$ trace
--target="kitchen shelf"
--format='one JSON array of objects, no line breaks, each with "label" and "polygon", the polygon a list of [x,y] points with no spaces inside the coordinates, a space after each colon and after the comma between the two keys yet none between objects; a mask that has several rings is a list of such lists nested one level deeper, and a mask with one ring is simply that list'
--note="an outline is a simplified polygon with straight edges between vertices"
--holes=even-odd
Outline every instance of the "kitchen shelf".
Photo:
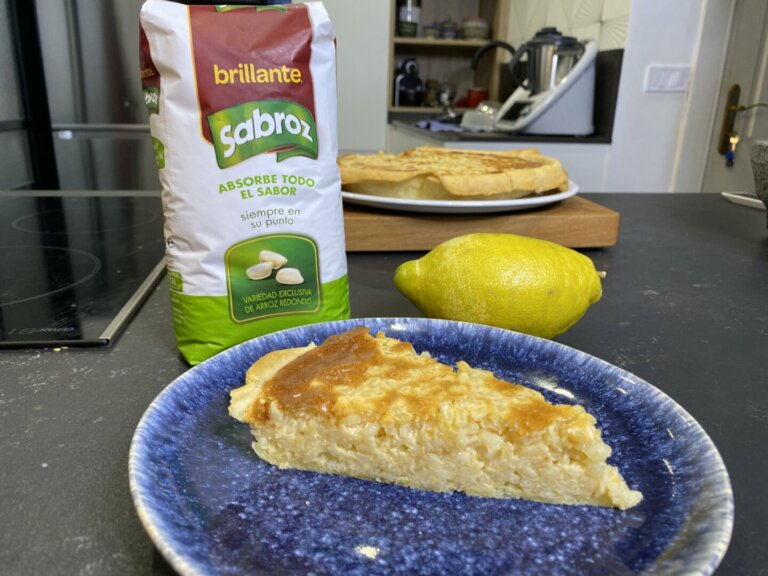
[{"label": "kitchen shelf", "polygon": [[453,39],[406,37],[394,37],[393,44],[401,46],[420,46],[460,48],[472,48],[473,50],[483,46],[489,42],[489,39],[483,39],[479,40],[471,39]]},{"label": "kitchen shelf", "polygon": [[470,87],[483,87],[487,89],[490,99],[498,99],[501,63],[506,55],[502,50],[490,51],[481,59],[476,71],[470,68],[473,54],[491,40],[506,40],[511,0],[422,0],[421,24],[451,20],[460,24],[465,17],[482,17],[490,24],[490,33],[487,39],[405,37],[396,35],[398,1],[390,0],[391,15],[389,36],[390,40],[389,103],[388,107],[389,119],[401,118],[403,113],[417,119],[419,115],[426,117],[443,112],[443,108],[427,106],[395,106],[395,81],[398,66],[405,59],[414,58],[418,64],[419,76],[423,81],[434,80],[440,85],[448,84],[456,90],[456,101],[465,100]]}]

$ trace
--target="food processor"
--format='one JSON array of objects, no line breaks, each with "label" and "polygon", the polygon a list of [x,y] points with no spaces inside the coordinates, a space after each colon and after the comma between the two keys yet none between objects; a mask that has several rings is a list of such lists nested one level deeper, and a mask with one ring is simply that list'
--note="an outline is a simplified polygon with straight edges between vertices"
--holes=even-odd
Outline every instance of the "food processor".
[{"label": "food processor", "polygon": [[[509,70],[516,88],[509,97],[493,115],[493,130],[534,134],[569,135],[589,135],[594,131],[593,120],[593,111],[597,46],[593,41],[582,42],[571,36],[565,36],[554,27],[543,28],[531,39],[516,50],[506,43],[495,41],[480,48],[473,57],[472,66],[474,68],[482,54],[491,48],[502,47],[515,55],[509,64]],[[466,128],[488,127],[487,113],[480,111],[469,111],[464,114],[461,125]],[[521,68],[525,73],[521,77]]]}]

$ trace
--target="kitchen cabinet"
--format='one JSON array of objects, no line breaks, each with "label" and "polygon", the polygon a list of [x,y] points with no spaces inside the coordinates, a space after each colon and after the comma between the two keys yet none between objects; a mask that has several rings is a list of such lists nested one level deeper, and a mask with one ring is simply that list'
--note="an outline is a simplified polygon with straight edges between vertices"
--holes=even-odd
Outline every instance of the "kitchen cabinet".
[{"label": "kitchen cabinet", "polygon": [[[395,106],[395,82],[399,65],[405,59],[412,58],[416,60],[419,68],[418,75],[423,81],[434,80],[439,85],[450,84],[456,91],[457,104],[466,98],[468,89],[474,87],[487,88],[490,98],[497,98],[499,90],[499,65],[504,55],[503,51],[490,51],[484,55],[475,71],[469,67],[474,53],[492,39],[502,39],[506,38],[509,5],[508,0],[422,0],[420,22],[418,37],[398,36],[397,16],[399,1],[391,0],[390,41],[389,101],[388,110],[391,120],[394,114],[422,115],[441,111],[441,107],[427,106]],[[461,39],[461,28],[464,18],[483,18],[489,25],[489,36],[484,39]],[[451,20],[458,26],[459,37],[455,39],[423,37],[423,26],[446,21]]]}]

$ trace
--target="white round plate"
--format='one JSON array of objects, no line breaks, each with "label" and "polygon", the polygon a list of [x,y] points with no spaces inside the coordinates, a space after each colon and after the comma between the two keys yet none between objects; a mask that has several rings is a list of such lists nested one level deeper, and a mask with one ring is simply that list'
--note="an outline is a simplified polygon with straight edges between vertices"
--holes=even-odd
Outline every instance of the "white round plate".
[{"label": "white round plate", "polygon": [[578,185],[569,180],[569,188],[565,191],[553,194],[535,195],[515,199],[499,200],[430,200],[397,198],[364,194],[342,191],[342,197],[345,202],[372,207],[411,212],[441,213],[452,214],[484,213],[523,210],[543,206],[563,200],[575,195],[579,189]]}]

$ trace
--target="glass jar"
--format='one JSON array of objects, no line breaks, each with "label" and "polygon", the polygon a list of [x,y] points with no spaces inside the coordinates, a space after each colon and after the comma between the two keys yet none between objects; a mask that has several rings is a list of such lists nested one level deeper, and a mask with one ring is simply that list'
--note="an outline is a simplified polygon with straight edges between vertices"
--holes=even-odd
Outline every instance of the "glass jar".
[{"label": "glass jar", "polygon": [[440,27],[439,32],[440,37],[444,39],[456,39],[458,36],[458,26],[452,19],[448,19],[440,23]]},{"label": "glass jar", "polygon": [[397,28],[399,36],[419,36],[419,25],[421,14],[421,0],[398,0],[398,19]]},{"label": "glass jar", "polygon": [[489,24],[485,19],[478,17],[471,18],[464,18],[462,25],[462,38],[478,40],[487,38],[489,34]]}]

